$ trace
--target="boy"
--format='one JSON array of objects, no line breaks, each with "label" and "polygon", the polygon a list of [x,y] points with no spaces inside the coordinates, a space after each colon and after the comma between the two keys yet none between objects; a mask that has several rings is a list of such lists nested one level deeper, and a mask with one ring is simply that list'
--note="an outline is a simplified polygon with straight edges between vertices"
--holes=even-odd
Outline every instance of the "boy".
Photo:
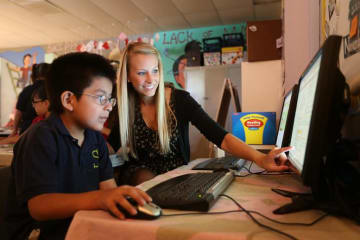
[{"label": "boy", "polygon": [[135,208],[126,200],[127,196],[132,197],[138,204],[143,205],[152,199],[141,190],[128,186],[116,187],[105,141],[99,132],[115,104],[115,99],[110,98],[116,73],[106,59],[99,55],[87,53],[72,53],[57,58],[52,64],[46,84],[47,91],[50,102],[51,116],[35,125],[21,138],[15,146],[12,168],[13,184],[10,184],[9,195],[16,193],[15,203],[10,200],[7,217],[10,228],[13,223],[23,230],[25,225],[33,227],[33,221],[29,225],[26,221],[26,214],[19,214],[19,208],[28,211],[32,219],[39,221],[40,231],[40,239],[64,239],[68,227],[72,216],[79,210],[90,210],[101,209],[109,211],[123,220],[124,216],[115,205],[119,204],[132,214],[136,214]]}]

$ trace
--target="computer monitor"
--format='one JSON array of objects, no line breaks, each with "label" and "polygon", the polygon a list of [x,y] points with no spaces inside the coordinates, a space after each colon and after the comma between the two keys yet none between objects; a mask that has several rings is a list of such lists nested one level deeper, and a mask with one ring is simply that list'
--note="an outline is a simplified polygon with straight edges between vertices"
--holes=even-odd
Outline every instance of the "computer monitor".
[{"label": "computer monitor", "polygon": [[286,94],[283,101],[283,105],[280,117],[280,121],[276,140],[276,146],[279,147],[284,147],[289,146],[293,127],[293,124],[296,107],[297,100],[298,94],[298,86],[296,83],[293,88]]},{"label": "computer monitor", "polygon": [[346,87],[345,79],[338,67],[338,60],[340,47],[342,38],[339,36],[330,36],[314,57],[300,78],[299,83],[299,91],[290,145],[296,147],[291,150],[288,157],[293,166],[297,169],[300,174],[304,184],[311,188],[314,199],[318,199],[325,198],[327,194],[322,187],[324,182],[323,174],[324,162],[330,150],[334,148],[336,141],[339,137],[342,124],[344,105],[344,94]]}]

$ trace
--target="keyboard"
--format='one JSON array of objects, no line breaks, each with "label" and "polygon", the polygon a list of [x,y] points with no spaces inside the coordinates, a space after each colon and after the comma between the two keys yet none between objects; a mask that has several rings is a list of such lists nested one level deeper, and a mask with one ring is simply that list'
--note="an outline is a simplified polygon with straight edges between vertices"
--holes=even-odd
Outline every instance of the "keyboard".
[{"label": "keyboard", "polygon": [[234,176],[232,172],[223,172],[205,173],[195,173],[187,174],[172,178],[156,185],[148,190],[147,192],[152,198],[154,203],[163,208],[197,211],[208,211],[216,201],[221,193],[223,193],[233,180]]},{"label": "keyboard", "polygon": [[224,156],[226,157],[214,158],[210,159],[200,163],[193,167],[193,170],[209,170],[226,169],[230,169],[239,170],[245,165],[246,161],[246,160],[238,158],[239,157],[229,156]]}]

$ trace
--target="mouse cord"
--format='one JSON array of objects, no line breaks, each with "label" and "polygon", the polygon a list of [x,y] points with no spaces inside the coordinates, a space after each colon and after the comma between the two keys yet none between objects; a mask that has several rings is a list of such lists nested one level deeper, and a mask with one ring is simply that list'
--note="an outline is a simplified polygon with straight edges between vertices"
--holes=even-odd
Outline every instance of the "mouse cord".
[{"label": "mouse cord", "polygon": [[194,212],[188,213],[172,214],[163,214],[162,216],[166,217],[179,216],[196,215],[211,215],[222,214],[238,212],[243,212],[243,210],[229,210],[231,211],[214,212]]},{"label": "mouse cord", "polygon": [[252,172],[251,169],[253,162],[251,162],[248,169],[246,166],[241,167],[247,171],[247,174],[241,175],[235,175],[235,177],[246,177],[252,175],[262,175],[266,176],[281,175],[289,175],[296,174],[293,172],[268,172],[267,170],[263,170],[256,172]]}]

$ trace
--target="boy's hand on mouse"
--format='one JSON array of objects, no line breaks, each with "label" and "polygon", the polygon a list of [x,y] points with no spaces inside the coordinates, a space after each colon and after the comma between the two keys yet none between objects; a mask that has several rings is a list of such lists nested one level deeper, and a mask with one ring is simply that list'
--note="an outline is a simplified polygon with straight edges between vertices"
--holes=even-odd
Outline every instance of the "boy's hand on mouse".
[{"label": "boy's hand on mouse", "polygon": [[285,147],[283,148],[275,148],[268,153],[267,155],[263,154],[255,161],[257,165],[269,171],[284,171],[289,169],[289,167],[285,163],[287,162],[287,158],[285,154],[285,152],[290,150],[293,148],[291,147]]},{"label": "boy's hand on mouse", "polygon": [[138,204],[142,206],[146,203],[152,201],[151,197],[141,190],[135,187],[128,186],[124,185],[113,189],[105,190],[101,191],[99,201],[99,205],[100,209],[108,210],[117,217],[121,219],[125,219],[124,214],[120,211],[116,205],[119,204],[127,211],[134,216],[137,212],[136,209],[127,199],[128,196],[135,200]]}]

